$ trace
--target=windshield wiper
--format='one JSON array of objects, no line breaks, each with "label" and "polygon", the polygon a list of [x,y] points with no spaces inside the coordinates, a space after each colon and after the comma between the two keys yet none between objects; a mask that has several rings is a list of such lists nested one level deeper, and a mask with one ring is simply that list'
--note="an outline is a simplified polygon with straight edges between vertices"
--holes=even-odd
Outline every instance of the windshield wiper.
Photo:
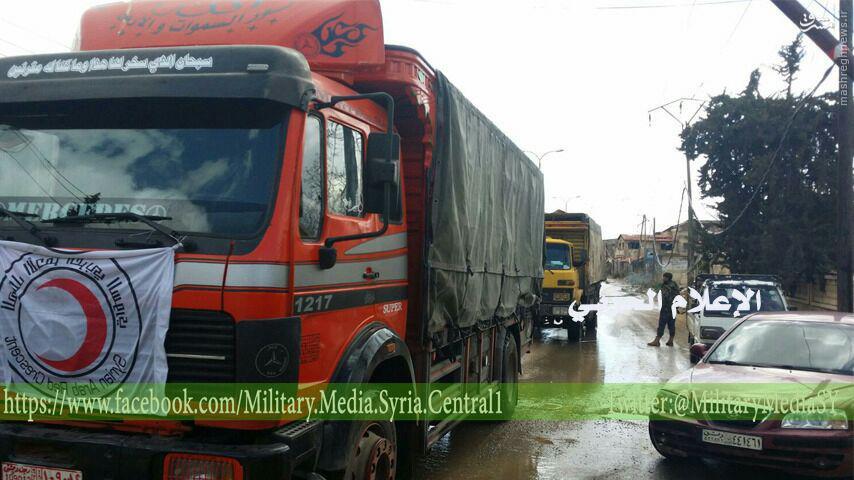
[{"label": "windshield wiper", "polygon": [[[187,245],[178,238],[179,233],[157,222],[165,220],[171,220],[172,217],[147,215],[142,215],[131,212],[118,212],[114,213],[99,213],[83,215],[71,215],[45,220],[46,223],[61,224],[88,224],[99,223],[110,224],[116,222],[136,222],[143,223],[148,226],[153,230],[173,240],[176,245],[180,244],[184,245],[186,250]],[[153,247],[160,246],[160,243],[148,244],[139,244],[120,239],[115,242],[119,246],[130,246]]]},{"label": "windshield wiper", "polygon": [[706,363],[715,364],[721,364],[729,366],[756,366],[756,365],[737,362],[729,360],[711,360]]},{"label": "windshield wiper", "polygon": [[49,248],[50,248],[56,245],[56,238],[49,236],[42,236],[41,231],[36,225],[25,219],[38,217],[38,215],[29,213],[12,211],[0,205],[0,217],[7,217],[11,219],[28,233],[40,241],[44,245]]},{"label": "windshield wiper", "polygon": [[774,368],[790,370],[816,372],[820,373],[843,374],[850,374],[850,372],[846,372],[844,369],[840,369],[824,368],[804,366],[786,365],[764,364],[759,364],[755,366],[766,368]]}]

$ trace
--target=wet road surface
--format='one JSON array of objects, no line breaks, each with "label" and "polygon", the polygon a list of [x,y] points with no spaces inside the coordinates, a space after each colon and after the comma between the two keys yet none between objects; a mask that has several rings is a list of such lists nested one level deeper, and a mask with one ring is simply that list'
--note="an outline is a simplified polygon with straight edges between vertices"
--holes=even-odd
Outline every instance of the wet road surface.
[{"label": "wet road surface", "polygon": [[[648,439],[647,422],[612,420],[582,421],[517,421],[500,424],[469,423],[459,426],[434,446],[428,456],[420,461],[414,472],[417,479],[636,479],[771,479],[786,478],[777,472],[704,460],[674,461],[666,460],[655,451]],[[655,348],[645,344],[653,338],[658,316],[654,311],[623,311],[615,313],[600,311],[598,332],[579,343],[569,343],[564,329],[545,329],[536,336],[530,353],[523,357],[523,375],[520,381],[539,382],[659,382],[689,368],[687,334],[683,317],[677,322],[676,346]],[[602,286],[602,297],[611,297],[614,303],[634,301],[628,287],[613,282]]]}]

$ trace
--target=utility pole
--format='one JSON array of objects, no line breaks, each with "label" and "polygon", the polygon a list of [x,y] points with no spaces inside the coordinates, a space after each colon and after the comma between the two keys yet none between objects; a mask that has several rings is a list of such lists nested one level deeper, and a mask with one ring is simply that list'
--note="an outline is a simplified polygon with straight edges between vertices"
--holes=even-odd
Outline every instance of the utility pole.
[{"label": "utility pole", "polygon": [[836,223],[838,238],[836,245],[837,297],[837,311],[854,312],[854,285],[852,285],[852,258],[854,258],[854,244],[852,244],[852,232],[854,228],[852,214],[852,168],[854,168],[852,152],[852,120],[854,120],[854,103],[851,98],[852,82],[851,70],[852,54],[850,46],[852,34],[852,0],[839,0],[839,41],[836,40],[826,26],[817,21],[797,0],[770,0],[824,52],[836,63],[839,69],[839,84],[837,122],[838,156],[837,185],[838,197]]},{"label": "utility pole", "polygon": [[[669,102],[649,110],[648,112],[651,120],[651,114],[656,111],[663,111],[680,124],[683,130],[687,129],[703,108],[706,102],[697,99],[684,97]],[[687,255],[686,278],[688,285],[692,284],[694,273],[694,246],[695,242],[694,229],[694,213],[692,205],[692,182],[690,164],[690,159],[686,152],[686,180],[688,199],[688,236]],[[698,107],[687,121],[683,121],[668,109],[674,104],[679,103],[680,111],[684,102],[690,102],[699,103]]]}]

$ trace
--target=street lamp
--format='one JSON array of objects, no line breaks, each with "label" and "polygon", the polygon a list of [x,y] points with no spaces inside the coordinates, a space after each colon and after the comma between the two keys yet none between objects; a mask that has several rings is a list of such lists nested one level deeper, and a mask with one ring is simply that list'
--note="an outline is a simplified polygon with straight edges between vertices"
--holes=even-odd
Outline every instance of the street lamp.
[{"label": "street lamp", "polygon": [[542,161],[548,154],[555,153],[559,153],[564,151],[564,149],[560,148],[562,149],[559,149],[548,151],[540,155],[534,152],[526,150],[522,152],[530,154],[536,157],[538,161],[538,168],[541,169]]},{"label": "street lamp", "polygon": [[555,196],[553,196],[550,198],[560,200],[564,202],[564,212],[568,212],[568,204],[570,200],[580,199],[582,195],[576,195],[571,197]]}]

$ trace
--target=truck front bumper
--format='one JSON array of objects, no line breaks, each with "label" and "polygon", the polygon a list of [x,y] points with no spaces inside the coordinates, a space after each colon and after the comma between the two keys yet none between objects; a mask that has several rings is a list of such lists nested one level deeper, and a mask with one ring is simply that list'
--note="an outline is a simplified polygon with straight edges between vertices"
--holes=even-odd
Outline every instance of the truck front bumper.
[{"label": "truck front bumper", "polygon": [[538,314],[536,320],[537,326],[542,327],[564,327],[568,325],[568,322],[573,322],[572,318],[569,314],[569,307],[571,302],[565,303],[543,303],[539,305]]},{"label": "truck front bumper", "polygon": [[[0,423],[0,459],[4,461],[82,471],[84,480],[111,479],[164,479],[164,459],[168,453],[179,453],[227,457],[238,461],[242,465],[244,479],[290,479],[296,467],[302,464],[312,465],[320,444],[320,425],[297,422],[276,431],[256,434],[251,441],[228,443],[213,443],[201,438],[166,437],[157,435],[94,430],[74,427],[20,423]],[[234,439],[246,433],[242,431],[234,434]]]}]

